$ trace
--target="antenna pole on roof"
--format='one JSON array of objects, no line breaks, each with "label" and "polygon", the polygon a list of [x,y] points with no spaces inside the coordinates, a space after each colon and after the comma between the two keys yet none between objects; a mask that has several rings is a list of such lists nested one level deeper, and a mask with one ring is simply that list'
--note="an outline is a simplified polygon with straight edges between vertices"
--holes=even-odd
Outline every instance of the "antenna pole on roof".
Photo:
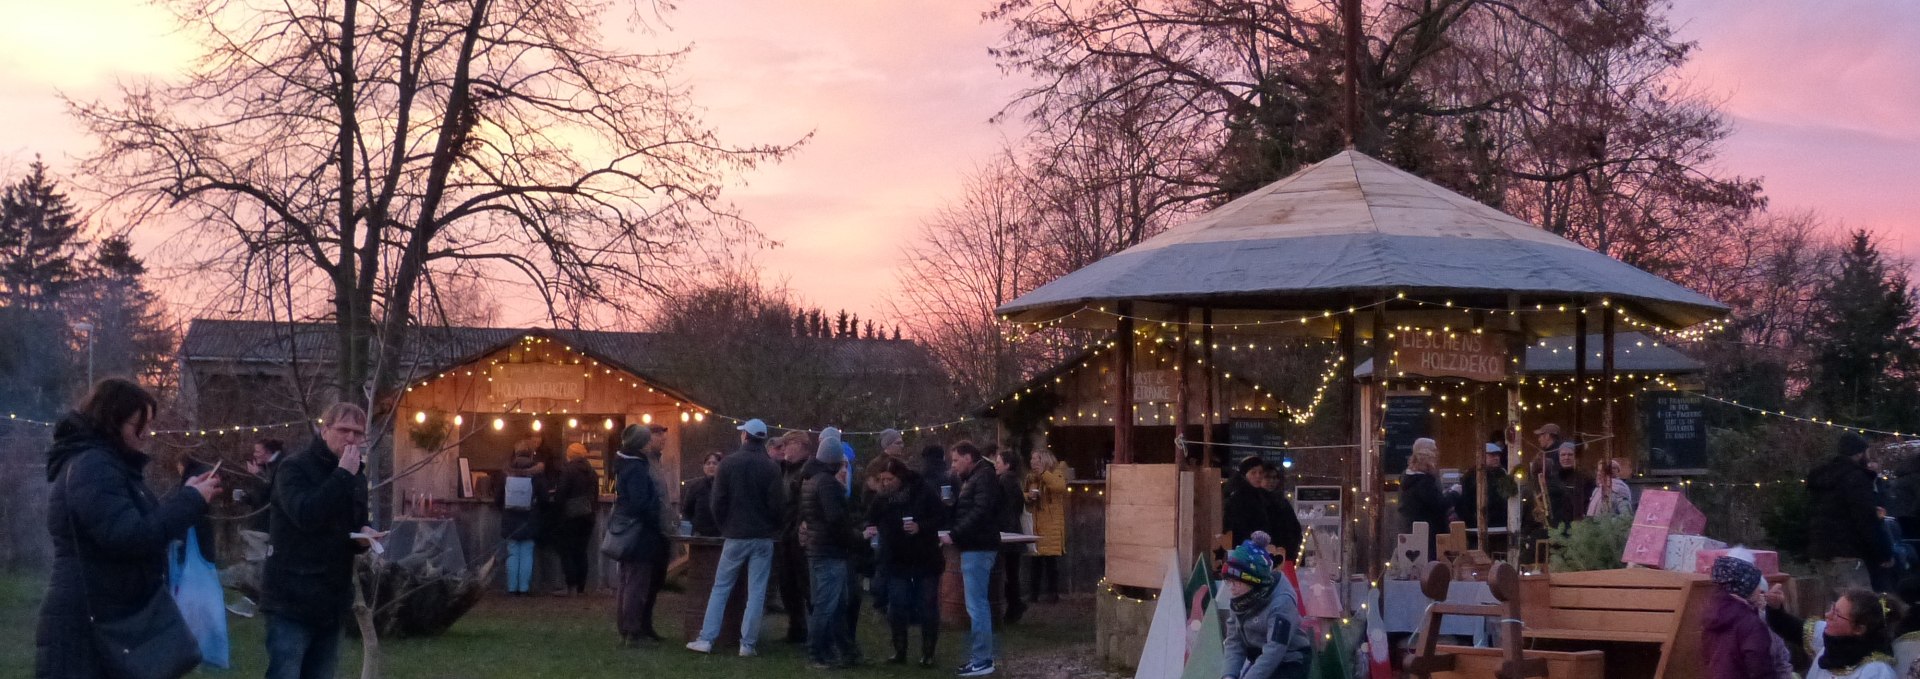
[{"label": "antenna pole on roof", "polygon": [[1359,66],[1361,50],[1360,0],[1342,0],[1343,25],[1345,42],[1345,85],[1344,90],[1346,146],[1350,149],[1356,148],[1360,131],[1361,117],[1358,90]]}]

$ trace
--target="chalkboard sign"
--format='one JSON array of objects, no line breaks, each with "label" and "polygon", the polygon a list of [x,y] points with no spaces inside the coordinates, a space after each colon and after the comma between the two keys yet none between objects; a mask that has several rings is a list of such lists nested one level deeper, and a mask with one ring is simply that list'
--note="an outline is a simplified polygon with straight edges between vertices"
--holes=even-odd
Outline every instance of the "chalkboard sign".
[{"label": "chalkboard sign", "polygon": [[1261,446],[1267,448],[1283,447],[1286,443],[1283,428],[1279,421],[1270,419],[1231,419],[1228,424],[1228,442],[1236,447],[1230,447],[1226,456],[1229,465],[1236,465],[1243,459],[1250,456],[1258,456],[1277,464],[1286,457],[1284,451],[1237,447],[1239,446]]},{"label": "chalkboard sign", "polygon": [[1662,391],[1641,395],[1642,425],[1648,457],[1648,472],[1655,475],[1706,474],[1706,422],[1702,399],[1696,395],[1682,392]]},{"label": "chalkboard sign", "polygon": [[1404,470],[1411,455],[1413,444],[1416,439],[1430,436],[1431,396],[1423,394],[1395,394],[1386,396],[1385,413],[1382,425],[1385,431],[1381,471],[1387,475],[1398,475]]}]

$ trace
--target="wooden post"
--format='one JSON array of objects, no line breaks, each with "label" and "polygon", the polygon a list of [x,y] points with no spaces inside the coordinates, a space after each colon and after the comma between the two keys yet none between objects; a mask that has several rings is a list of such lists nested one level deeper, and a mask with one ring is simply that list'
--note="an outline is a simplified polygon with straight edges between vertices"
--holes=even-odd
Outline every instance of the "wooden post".
[{"label": "wooden post", "polygon": [[1113,463],[1118,464],[1133,464],[1133,434],[1134,416],[1133,396],[1134,320],[1130,317],[1131,305],[1127,302],[1119,302],[1117,308],[1120,315],[1117,331],[1118,350],[1115,371],[1116,375],[1114,433],[1115,448]]},{"label": "wooden post", "polygon": [[1584,452],[1584,420],[1588,373],[1586,369],[1587,337],[1588,328],[1584,300],[1582,300],[1575,317],[1574,356],[1574,394],[1571,436],[1570,440],[1575,443],[1576,465]]},{"label": "wooden post", "polygon": [[[1356,374],[1358,350],[1355,329],[1358,320],[1350,315],[1337,318],[1338,341],[1341,358],[1337,369],[1342,372],[1340,383],[1345,387],[1348,427],[1354,436],[1355,454],[1361,457],[1359,461],[1362,479],[1368,478],[1370,464],[1365,455],[1365,432],[1372,424],[1360,397],[1359,379]],[[1357,564],[1363,566],[1360,570],[1366,573],[1365,564],[1377,561],[1369,539],[1359,534],[1362,527],[1359,523],[1350,521],[1348,530],[1343,530],[1344,541],[1352,547],[1345,549],[1347,563],[1341,564],[1342,583],[1353,570],[1348,564]],[[1341,494],[1344,499],[1342,517],[1359,517],[1358,510],[1362,505],[1357,492],[1350,490]],[[1350,481],[1351,466],[1342,465],[1342,481]]]},{"label": "wooden post", "polygon": [[[1384,306],[1375,305],[1372,315],[1371,348],[1373,370],[1371,396],[1366,402],[1368,427],[1363,433],[1361,452],[1374,470],[1373,478],[1363,488],[1369,499],[1371,514],[1367,519],[1373,543],[1378,546],[1391,546],[1383,537],[1384,515],[1384,475],[1393,471],[1380,468],[1383,457],[1380,446],[1381,438],[1378,430],[1382,423],[1376,418],[1383,410],[1386,394],[1386,382],[1389,359],[1386,322]],[[1377,557],[1368,562],[1369,583],[1380,579],[1383,565]]]},{"label": "wooden post", "polygon": [[[1503,433],[1504,442],[1508,444],[1508,473],[1523,469],[1524,449],[1522,390],[1521,382],[1526,374],[1525,352],[1530,339],[1519,314],[1518,296],[1510,294],[1508,302],[1509,318],[1508,326],[1511,357],[1511,374],[1506,383],[1507,398],[1506,427]],[[1518,564],[1522,541],[1521,529],[1524,525],[1523,512],[1508,511],[1508,563]],[[1544,479],[1537,479],[1535,483],[1544,483]],[[1521,490],[1516,486],[1516,495]]]},{"label": "wooden post", "polygon": [[1205,445],[1203,460],[1207,467],[1219,466],[1214,457],[1214,430],[1217,420],[1215,390],[1215,377],[1219,371],[1215,361],[1212,322],[1212,309],[1202,308],[1202,359],[1204,363],[1203,375],[1203,423],[1202,440]]},{"label": "wooden post", "polygon": [[1174,452],[1176,465],[1183,470],[1188,469],[1187,460],[1188,456],[1185,450],[1188,431],[1190,398],[1188,380],[1191,364],[1188,328],[1191,317],[1190,310],[1182,306],[1177,312],[1179,323],[1176,333],[1178,348],[1176,352],[1175,377],[1176,381],[1174,425]]},{"label": "wooden post", "polygon": [[1602,460],[1610,460],[1615,449],[1614,399],[1615,361],[1615,308],[1609,303],[1603,302],[1602,315],[1602,339],[1603,347],[1601,396],[1602,400]]}]

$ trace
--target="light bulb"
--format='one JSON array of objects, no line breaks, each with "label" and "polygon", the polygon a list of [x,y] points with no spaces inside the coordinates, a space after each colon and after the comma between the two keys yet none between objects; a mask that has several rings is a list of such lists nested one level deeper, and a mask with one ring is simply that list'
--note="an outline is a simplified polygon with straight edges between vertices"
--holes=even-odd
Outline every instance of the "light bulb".
[{"label": "light bulb", "polygon": [[504,419],[500,418],[495,418],[493,422],[493,429],[497,431],[503,430],[505,425]]}]

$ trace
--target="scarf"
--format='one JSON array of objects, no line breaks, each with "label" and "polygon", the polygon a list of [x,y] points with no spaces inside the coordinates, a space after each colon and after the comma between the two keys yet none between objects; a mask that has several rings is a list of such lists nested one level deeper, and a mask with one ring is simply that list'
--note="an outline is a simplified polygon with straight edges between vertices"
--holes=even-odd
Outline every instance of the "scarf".
[{"label": "scarf", "polygon": [[1247,593],[1241,596],[1233,598],[1231,602],[1231,609],[1236,616],[1244,619],[1250,616],[1258,615],[1266,609],[1272,597],[1274,585],[1272,582],[1256,586]]},{"label": "scarf", "polygon": [[[1864,663],[1884,659],[1887,654],[1886,642],[1862,636],[1837,637],[1830,634],[1823,635],[1824,648],[1817,665],[1835,675],[1847,675]],[[1875,658],[1876,654],[1882,658]]]}]

